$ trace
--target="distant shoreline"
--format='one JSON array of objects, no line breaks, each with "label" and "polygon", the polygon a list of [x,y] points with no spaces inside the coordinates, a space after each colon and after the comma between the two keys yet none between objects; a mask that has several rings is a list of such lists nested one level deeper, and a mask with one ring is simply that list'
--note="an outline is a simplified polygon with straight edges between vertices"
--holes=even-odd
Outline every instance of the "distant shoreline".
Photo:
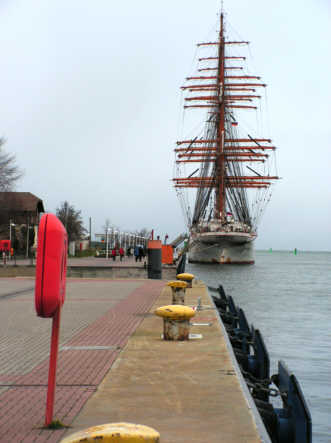
[{"label": "distant shoreline", "polygon": [[[286,252],[293,253],[294,249],[273,249],[273,247],[271,251],[269,250],[271,249],[255,249],[255,252],[278,252],[284,253]],[[298,248],[297,249],[297,253],[331,253],[331,250],[302,250]]]}]

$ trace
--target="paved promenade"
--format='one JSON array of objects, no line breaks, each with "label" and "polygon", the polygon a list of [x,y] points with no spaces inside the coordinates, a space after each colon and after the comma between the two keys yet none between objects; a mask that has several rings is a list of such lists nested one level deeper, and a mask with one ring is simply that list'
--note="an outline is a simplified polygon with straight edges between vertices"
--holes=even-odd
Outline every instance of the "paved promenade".
[{"label": "paved promenade", "polygon": [[[127,345],[101,384],[98,390],[89,400],[72,424],[72,428],[65,435],[99,424],[124,421],[150,426],[160,432],[162,443],[256,443],[262,441],[256,426],[250,405],[245,397],[215,310],[203,284],[197,282],[192,289],[186,289],[186,305],[197,306],[199,298],[203,307],[192,320],[191,332],[197,337],[185,342],[170,342],[161,340],[162,320],[154,315],[148,315],[130,338]],[[152,311],[171,302],[171,290],[166,286],[155,302]]]},{"label": "paved promenade", "polygon": [[[87,400],[91,397],[134,331],[159,295],[164,282],[152,280],[121,281],[111,280],[69,280],[67,284],[67,297],[62,313],[60,347],[54,417],[67,424],[71,423]],[[0,282],[0,443],[37,442],[59,442],[65,430],[54,431],[43,430],[48,372],[51,319],[41,319],[36,316],[34,309],[34,279],[10,279],[2,278]]]},{"label": "paved promenade", "polygon": [[161,280],[116,280],[68,279],[67,298],[63,309],[54,417],[71,428],[52,431],[42,429],[45,411],[51,320],[38,318],[34,312],[33,279],[15,278],[1,278],[0,286],[0,443],[60,442],[62,438],[76,431],[100,424],[123,421],[148,425],[160,432],[162,443],[245,443],[269,442],[268,438],[261,438],[250,404],[245,396],[228,348],[221,324],[204,285],[199,282],[187,290],[186,304],[196,306],[200,298],[203,309],[193,318],[191,331],[197,337],[187,342],[166,342],[161,339],[162,320],[151,313],[159,306],[170,304],[172,291]]}]

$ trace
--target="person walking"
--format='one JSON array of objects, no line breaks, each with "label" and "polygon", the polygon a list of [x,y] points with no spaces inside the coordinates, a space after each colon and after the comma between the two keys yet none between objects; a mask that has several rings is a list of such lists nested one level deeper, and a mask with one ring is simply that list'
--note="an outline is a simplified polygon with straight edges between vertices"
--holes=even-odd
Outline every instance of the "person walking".
[{"label": "person walking", "polygon": [[139,256],[139,247],[137,246],[134,247],[134,252],[135,260],[137,263]]},{"label": "person walking", "polygon": [[143,256],[144,258],[144,251],[141,245],[139,248],[139,260],[141,263]]},{"label": "person walking", "polygon": [[120,258],[121,263],[124,256],[124,249],[121,247],[120,247],[119,252]]},{"label": "person walking", "polygon": [[114,262],[116,259],[116,248],[114,247],[111,252],[111,254]]}]

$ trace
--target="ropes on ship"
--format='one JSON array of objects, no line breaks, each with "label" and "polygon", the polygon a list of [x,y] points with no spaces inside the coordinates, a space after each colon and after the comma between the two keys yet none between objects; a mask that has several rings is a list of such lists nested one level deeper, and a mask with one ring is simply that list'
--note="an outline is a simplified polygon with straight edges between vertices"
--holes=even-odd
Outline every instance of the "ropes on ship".
[{"label": "ropes on ship", "polygon": [[[197,55],[197,72],[186,78],[187,82],[182,86],[184,106],[184,116],[186,108],[207,108],[207,120],[203,129],[194,131],[195,137],[186,136],[184,141],[177,142],[175,162],[176,168],[174,181],[178,198],[189,230],[193,229],[199,232],[210,229],[238,229],[242,232],[256,232],[256,228],[271,197],[272,180],[279,178],[270,172],[275,170],[273,147],[270,140],[263,135],[259,138],[250,135],[252,122],[262,129],[263,122],[260,104],[263,98],[257,91],[266,86],[258,76],[252,75],[245,65],[240,67],[241,60],[246,60],[242,53],[233,51],[233,43],[244,44],[248,42],[226,39],[221,24],[218,42],[209,42],[198,44]],[[241,108],[248,108],[250,123],[238,125],[238,120],[242,121],[241,114],[248,111]],[[215,50],[207,57],[202,50]],[[196,188],[193,199],[192,188]]]},{"label": "ropes on ship", "polygon": [[[210,199],[213,188],[211,187],[207,188],[203,187],[199,187],[197,191],[195,204],[192,221],[193,225],[197,224],[204,216]],[[215,163],[209,161],[211,155],[210,152],[205,162],[201,163],[200,172],[200,177],[205,177],[209,176],[213,177],[214,181],[216,180],[216,174]],[[204,138],[208,140],[214,140],[217,136],[217,126],[216,124],[217,120],[214,116],[210,116],[207,122],[205,131]],[[211,147],[211,143],[207,146]]]}]

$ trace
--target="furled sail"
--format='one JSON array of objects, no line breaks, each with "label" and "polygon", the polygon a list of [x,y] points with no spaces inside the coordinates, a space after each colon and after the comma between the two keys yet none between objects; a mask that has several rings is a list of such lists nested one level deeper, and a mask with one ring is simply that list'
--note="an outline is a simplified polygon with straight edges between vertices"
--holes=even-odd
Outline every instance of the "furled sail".
[{"label": "furled sail", "polygon": [[[271,194],[271,186],[278,177],[271,169],[274,164],[273,156],[275,148],[269,139],[250,135],[245,125],[240,123],[243,112],[260,113],[259,103],[263,97],[256,92],[266,87],[259,77],[249,73],[242,64],[246,61],[246,57],[231,53],[234,46],[245,46],[249,42],[235,41],[226,38],[223,14],[221,14],[217,42],[198,43],[199,50],[214,49],[212,56],[199,56],[197,73],[187,78],[182,88],[184,95],[184,111],[195,109],[207,114],[203,128],[199,135],[194,138],[178,141],[175,151],[176,159],[176,175],[173,180],[184,211],[189,229],[208,223],[212,220],[219,220],[220,225],[225,225],[231,220],[239,223],[250,231],[256,230],[260,218]],[[190,197],[192,189],[196,192],[194,198]]]}]

